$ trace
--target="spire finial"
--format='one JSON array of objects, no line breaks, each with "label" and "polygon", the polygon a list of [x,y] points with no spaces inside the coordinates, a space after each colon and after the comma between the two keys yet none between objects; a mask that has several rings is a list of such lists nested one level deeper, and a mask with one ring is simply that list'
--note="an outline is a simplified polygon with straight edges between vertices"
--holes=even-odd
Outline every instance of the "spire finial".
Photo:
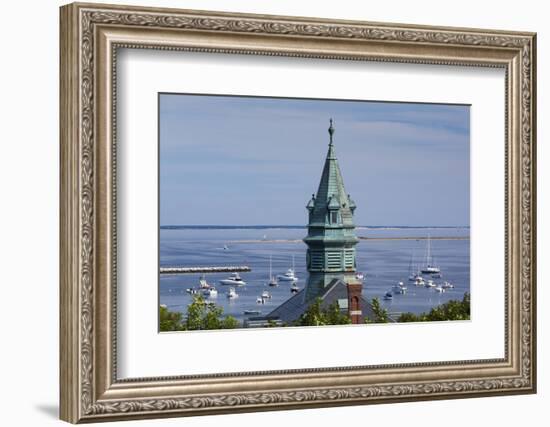
[{"label": "spire finial", "polygon": [[328,130],[330,136],[330,140],[329,145],[332,145],[333,141],[333,135],[335,131],[333,125],[333,120],[334,119],[330,118],[330,126]]}]

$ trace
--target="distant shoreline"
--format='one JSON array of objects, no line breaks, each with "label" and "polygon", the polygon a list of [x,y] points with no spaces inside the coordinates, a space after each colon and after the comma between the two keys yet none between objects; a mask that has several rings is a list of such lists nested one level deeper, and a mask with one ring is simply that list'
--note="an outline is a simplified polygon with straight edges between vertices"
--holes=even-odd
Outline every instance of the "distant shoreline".
[{"label": "distant shoreline", "polygon": [[[401,237],[375,237],[357,236],[361,240],[428,240],[428,237],[422,236],[423,237],[409,237],[405,236]],[[429,237],[431,241],[432,240],[469,240],[471,236],[441,236],[439,237]]]},{"label": "distant shoreline", "polygon": [[[243,240],[234,240],[228,241],[229,244],[248,243],[300,243],[303,241],[300,239],[247,239]],[[373,237],[357,236],[361,240],[381,241],[392,240],[427,240],[429,237],[406,237],[408,236],[400,237]],[[430,237],[431,240],[437,240],[441,241],[446,240],[470,240],[470,236],[443,236],[439,237]]]},{"label": "distant shoreline", "polygon": [[[160,226],[160,230],[229,230],[244,229],[253,230],[276,229],[307,229],[307,225],[164,225]],[[357,225],[356,229],[388,230],[397,229],[421,229],[425,230],[434,229],[469,229],[469,226],[406,226],[394,225],[372,226]]]}]

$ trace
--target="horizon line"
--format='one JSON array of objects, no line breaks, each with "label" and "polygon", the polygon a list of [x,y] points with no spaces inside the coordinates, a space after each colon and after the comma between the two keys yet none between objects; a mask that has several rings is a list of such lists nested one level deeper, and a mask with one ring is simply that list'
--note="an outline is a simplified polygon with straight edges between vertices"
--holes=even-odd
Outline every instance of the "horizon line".
[{"label": "horizon line", "polygon": [[[162,228],[185,227],[224,227],[259,228],[289,227],[296,228],[307,228],[309,225],[281,224],[250,224],[246,225],[242,224],[165,224],[158,227]],[[356,228],[360,227],[385,228],[457,228],[470,228],[470,225],[402,225],[390,224],[388,225],[355,225]]]}]

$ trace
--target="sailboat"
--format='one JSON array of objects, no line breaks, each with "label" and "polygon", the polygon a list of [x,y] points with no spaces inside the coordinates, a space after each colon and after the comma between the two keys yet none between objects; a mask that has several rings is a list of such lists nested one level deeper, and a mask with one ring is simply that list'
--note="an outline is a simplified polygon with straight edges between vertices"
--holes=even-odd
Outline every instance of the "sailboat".
[{"label": "sailboat", "polygon": [[[412,252],[409,264],[409,274],[408,281],[411,282],[415,282],[415,284],[418,284],[419,282],[423,282],[423,277],[422,279],[420,268],[418,265],[414,266],[414,255]],[[415,269],[416,267],[416,271],[415,273]]]},{"label": "sailboat", "polygon": [[296,282],[299,280],[296,276],[295,274],[294,263],[294,254],[292,257],[292,268],[289,268],[285,274],[283,275],[278,275],[277,278],[278,280],[283,281]]},{"label": "sailboat", "polygon": [[433,260],[431,254],[431,240],[430,235],[428,235],[427,244],[426,265],[425,267],[421,269],[421,272],[427,274],[439,274],[441,271],[439,267],[434,265]]},{"label": "sailboat", "polygon": [[272,257],[270,254],[269,273],[269,279],[268,286],[274,287],[279,285],[276,277],[272,275]]},{"label": "sailboat", "polygon": [[408,279],[410,282],[414,282],[422,278],[420,274],[420,272],[418,269],[415,273],[414,270],[413,264],[414,256],[412,253],[411,256],[409,264],[409,275]]}]

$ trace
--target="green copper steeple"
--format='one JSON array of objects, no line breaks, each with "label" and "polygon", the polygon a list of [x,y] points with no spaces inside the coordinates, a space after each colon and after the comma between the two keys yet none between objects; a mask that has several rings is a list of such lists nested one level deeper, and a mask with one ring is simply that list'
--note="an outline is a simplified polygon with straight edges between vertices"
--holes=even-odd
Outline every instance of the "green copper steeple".
[{"label": "green copper steeple", "polygon": [[354,233],[355,226],[353,220],[353,216],[356,206],[352,199],[345,191],[343,180],[334,149],[333,138],[335,132],[332,119],[330,119],[329,136],[329,146],[318,189],[316,195],[313,195],[306,207],[309,213],[308,235],[304,240],[308,247],[307,258],[307,265],[309,276],[305,294],[307,300],[320,294],[323,290],[333,279],[338,278],[349,284],[358,283],[355,274],[356,268],[355,245],[359,242]]}]

